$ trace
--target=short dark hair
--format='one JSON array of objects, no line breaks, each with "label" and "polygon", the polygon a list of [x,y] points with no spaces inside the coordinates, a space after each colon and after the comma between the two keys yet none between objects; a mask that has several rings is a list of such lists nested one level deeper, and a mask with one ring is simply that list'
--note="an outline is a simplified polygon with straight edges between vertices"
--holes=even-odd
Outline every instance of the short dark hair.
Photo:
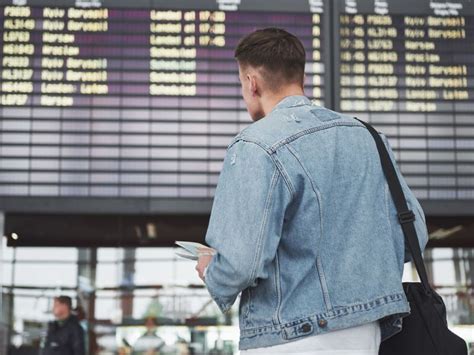
[{"label": "short dark hair", "polygon": [[273,87],[278,89],[282,84],[289,83],[303,83],[304,79],[305,63],[305,59],[306,55],[304,47],[300,40],[292,34],[282,29],[276,28],[266,28],[257,30],[247,35],[241,39],[235,51],[234,55],[241,66],[245,67],[249,65],[255,68],[264,68],[263,72],[264,80],[269,83]]},{"label": "short dark hair", "polygon": [[54,298],[54,300],[62,304],[63,304],[67,305],[69,309],[72,309],[72,301],[71,297],[62,295]]}]

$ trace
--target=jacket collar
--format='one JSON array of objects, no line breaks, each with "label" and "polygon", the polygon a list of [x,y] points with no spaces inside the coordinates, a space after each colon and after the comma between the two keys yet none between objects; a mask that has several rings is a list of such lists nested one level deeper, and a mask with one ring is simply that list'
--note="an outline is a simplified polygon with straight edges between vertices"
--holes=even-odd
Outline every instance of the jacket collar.
[{"label": "jacket collar", "polygon": [[302,95],[291,95],[293,96],[288,96],[282,99],[272,110],[273,111],[281,109],[286,108],[305,105],[311,105],[311,102],[306,96]]}]

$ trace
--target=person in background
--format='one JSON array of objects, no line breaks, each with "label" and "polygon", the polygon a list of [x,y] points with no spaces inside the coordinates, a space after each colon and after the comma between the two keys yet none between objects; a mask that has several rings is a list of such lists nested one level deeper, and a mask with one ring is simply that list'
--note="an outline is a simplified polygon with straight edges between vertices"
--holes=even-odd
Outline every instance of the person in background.
[{"label": "person in background", "polygon": [[85,355],[85,340],[84,331],[79,322],[76,316],[72,314],[72,299],[68,296],[54,297],[53,312],[55,320],[48,324],[47,335],[40,353],[42,355]]},{"label": "person in background", "polygon": [[[251,32],[239,42],[235,52],[238,66],[243,98],[253,122],[233,139],[228,147],[216,190],[205,242],[216,252],[203,251],[196,267],[211,296],[223,312],[228,312],[241,292],[239,315],[241,354],[377,355],[381,341],[401,331],[403,318],[411,312],[402,285],[403,265],[411,258],[404,248],[404,237],[397,212],[389,192],[374,139],[364,125],[352,117],[321,107],[305,96],[304,85],[306,52],[303,45],[297,37],[282,29],[268,28]],[[423,250],[428,240],[424,212],[398,170],[399,178],[414,219],[420,245]],[[394,162],[394,156],[386,139],[382,136]]]},{"label": "person in background", "polygon": [[133,355],[158,355],[160,350],[164,347],[165,343],[164,343],[163,339],[156,334],[156,329],[157,325],[156,318],[152,317],[148,317],[145,321],[146,331],[141,337],[137,339],[137,340],[133,346]]},{"label": "person in background", "polygon": [[87,316],[85,311],[83,307],[79,304],[75,309],[73,313],[76,315],[79,322],[84,331],[84,335],[85,349],[86,354],[89,354],[89,336]]}]

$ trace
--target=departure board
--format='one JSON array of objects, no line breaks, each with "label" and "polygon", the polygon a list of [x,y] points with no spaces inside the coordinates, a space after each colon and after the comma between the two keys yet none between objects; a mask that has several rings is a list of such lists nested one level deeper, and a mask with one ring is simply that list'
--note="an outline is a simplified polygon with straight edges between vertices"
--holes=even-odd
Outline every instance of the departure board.
[{"label": "departure board", "polygon": [[9,4],[1,8],[0,20],[2,24],[1,99],[0,195],[58,196],[173,197],[212,197],[227,145],[238,132],[251,122],[242,100],[234,49],[241,38],[255,29],[277,25],[300,37],[307,52],[307,74],[306,94],[320,104],[324,104],[324,89],[321,28],[324,10],[322,4],[288,1],[278,9],[263,12],[258,3],[244,3],[197,1],[192,0],[171,8],[162,6],[171,2],[134,2],[134,7],[114,7],[120,2],[101,3],[97,6],[77,7],[78,2],[62,7],[34,3],[30,6]]},{"label": "departure board", "polygon": [[339,100],[338,108],[373,123],[387,135],[408,183],[420,199],[474,199],[474,3],[469,1],[446,2],[423,0],[372,1],[342,0],[339,4]]},{"label": "departure board", "polygon": [[39,199],[61,197],[90,201],[134,198],[145,201],[152,199],[212,199],[226,149],[232,137],[252,122],[242,100],[234,49],[243,36],[258,28],[281,27],[298,36],[304,44],[307,55],[305,93],[314,103],[369,121],[386,134],[409,186],[422,201],[473,201],[474,194],[474,3],[467,1],[442,2],[433,0],[175,0],[113,0],[9,0],[0,3],[1,36],[0,41],[0,198],[0,210],[8,205],[5,198],[30,197]]}]

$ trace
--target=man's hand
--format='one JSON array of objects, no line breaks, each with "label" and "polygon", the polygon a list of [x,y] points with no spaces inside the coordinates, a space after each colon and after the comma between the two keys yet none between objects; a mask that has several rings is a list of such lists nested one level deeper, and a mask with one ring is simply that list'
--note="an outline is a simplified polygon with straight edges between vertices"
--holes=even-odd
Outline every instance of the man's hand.
[{"label": "man's hand", "polygon": [[200,248],[198,253],[199,257],[195,270],[198,272],[199,277],[204,281],[204,274],[205,270],[211,261],[215,252],[214,249],[210,248]]}]

